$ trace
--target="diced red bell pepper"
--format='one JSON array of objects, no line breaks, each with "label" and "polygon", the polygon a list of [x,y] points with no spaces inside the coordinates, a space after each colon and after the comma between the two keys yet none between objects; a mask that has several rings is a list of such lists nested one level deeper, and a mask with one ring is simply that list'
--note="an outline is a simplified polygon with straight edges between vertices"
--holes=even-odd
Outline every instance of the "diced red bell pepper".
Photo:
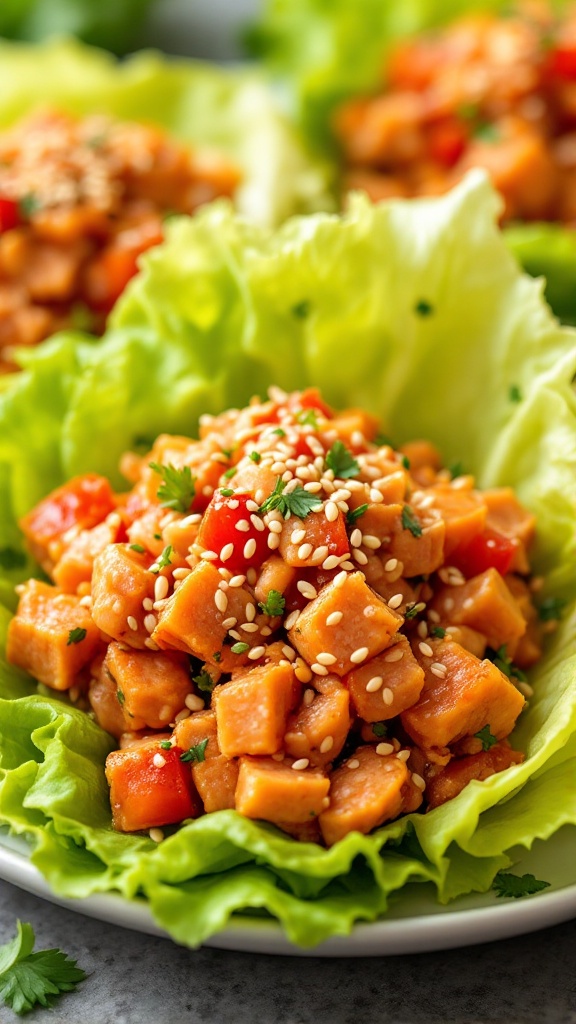
[{"label": "diced red bell pepper", "polygon": [[559,79],[565,81],[576,81],[576,46],[560,45],[549,52],[546,63],[544,73],[546,78]]},{"label": "diced red bell pepper", "polygon": [[138,831],[160,826],[179,823],[185,819],[196,817],[199,812],[199,801],[195,793],[189,764],[181,761],[182,749],[175,747],[164,750],[156,740],[136,747],[112,752],[107,758],[106,773],[109,785],[114,828],[126,832]]},{"label": "diced red bell pepper", "polygon": [[288,407],[290,411],[299,410],[312,410],[318,412],[326,419],[332,419],[334,415],[333,411],[322,399],[318,388],[312,387],[290,396],[288,403]]},{"label": "diced red bell pepper", "polygon": [[484,572],[490,568],[495,568],[503,577],[510,571],[517,548],[517,542],[492,529],[488,528],[478,534],[465,546],[457,548],[450,556],[450,562],[462,571],[466,577],[470,578]]},{"label": "diced red bell pepper", "polygon": [[109,481],[105,478],[92,473],[76,477],[52,492],[25,516],[21,522],[21,526],[25,534],[34,544],[47,545],[53,540],[58,539],[72,527],[87,529],[95,526],[104,520],[108,514],[116,508],[116,502]]},{"label": "diced red bell pepper", "polygon": [[405,42],[397,45],[390,54],[386,71],[387,82],[394,88],[415,91],[425,90],[438,73],[439,59],[439,46],[424,39]]},{"label": "diced red bell pepper", "polygon": [[428,136],[428,146],[431,159],[445,167],[453,167],[463,154],[468,144],[468,132],[466,126],[456,118],[450,118],[442,121],[430,128]]},{"label": "diced red bell pepper", "polygon": [[19,206],[17,202],[8,198],[0,197],[0,233],[8,231],[18,226],[21,222],[21,218]]},{"label": "diced red bell pepper", "polygon": [[[254,500],[251,494],[222,495],[222,490],[216,490],[207,508],[200,526],[197,542],[203,549],[213,551],[219,556],[215,564],[224,566],[234,573],[243,572],[251,566],[258,567],[270,553],[267,542],[268,536],[267,528],[260,530],[254,526],[250,516],[254,514],[247,509],[247,502]],[[221,554],[229,545],[233,545],[231,553],[225,552],[226,557],[222,558]],[[247,543],[254,551],[246,557],[245,551]],[[237,528],[240,523],[245,528]],[[248,544],[253,540],[255,544]]]}]

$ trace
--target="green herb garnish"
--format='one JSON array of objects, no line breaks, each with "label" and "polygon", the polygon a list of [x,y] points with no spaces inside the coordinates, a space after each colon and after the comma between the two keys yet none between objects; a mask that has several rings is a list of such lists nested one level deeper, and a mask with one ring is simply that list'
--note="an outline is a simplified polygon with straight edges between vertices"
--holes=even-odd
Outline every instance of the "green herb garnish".
[{"label": "green herb garnish", "polygon": [[520,403],[523,397],[521,390],[519,386],[515,384],[510,386],[508,394],[509,400],[514,403]]},{"label": "green herb garnish", "polygon": [[160,741],[160,748],[164,750],[168,750],[172,749],[172,745],[170,740],[162,740],[164,741]]},{"label": "green herb garnish", "polygon": [[195,496],[195,485],[196,479],[192,474],[189,465],[178,469],[171,464],[161,465],[152,461],[149,466],[162,477],[162,483],[156,493],[162,506],[186,514],[190,509]]},{"label": "green herb garnish", "polygon": [[303,409],[297,414],[296,418],[299,424],[304,425],[310,425],[316,430],[318,427],[317,413],[312,409]]},{"label": "green herb garnish", "polygon": [[336,440],[326,455],[326,464],[334,473],[335,477],[343,479],[349,479],[358,475],[360,468],[357,461],[346,447],[341,440]]},{"label": "green herb garnish", "polygon": [[561,618],[566,602],[562,599],[555,597],[550,597],[543,600],[538,607],[538,613],[539,617],[542,622],[556,621]]},{"label": "green herb garnish", "polygon": [[26,556],[21,552],[16,549],[9,547],[0,548],[0,568],[7,571],[22,568],[26,565]]},{"label": "green herb garnish", "polygon": [[142,554],[146,551],[145,547],[139,544],[130,544],[130,549],[138,553]]},{"label": "green herb garnish", "polygon": [[404,505],[402,511],[401,519],[403,528],[409,530],[414,537],[418,538],[422,536],[423,531],[421,526],[409,505]]},{"label": "green herb garnish", "polygon": [[51,1007],[55,999],[65,992],[73,991],[86,977],[85,972],[76,966],[76,962],[60,950],[55,948],[33,952],[35,937],[34,931],[31,925],[17,920],[17,937],[0,947],[0,999],[18,1015],[22,1015],[30,1011],[38,1004],[47,1008]]},{"label": "green herb garnish", "polygon": [[215,685],[215,681],[207,670],[203,669],[198,675],[192,677],[193,681],[201,692],[211,694]]},{"label": "green herb garnish", "polygon": [[222,496],[227,497],[231,497],[235,494],[234,489],[228,488],[222,488],[220,492]]},{"label": "green herb garnish", "polygon": [[237,471],[236,467],[232,467],[226,471],[223,475],[226,479],[230,479],[234,477],[235,474],[236,476]]},{"label": "green herb garnish", "polygon": [[492,887],[498,897],[520,898],[528,895],[532,895],[550,886],[549,882],[536,879],[534,875],[529,873],[519,876],[506,872],[499,871],[493,882]]},{"label": "green herb garnish", "polygon": [[249,644],[244,642],[236,642],[231,648],[232,653],[237,654],[242,654],[249,650]]},{"label": "green herb garnish", "polygon": [[249,457],[255,464],[259,464],[262,458],[261,452],[253,451],[249,453]]},{"label": "green herb garnish", "polygon": [[473,736],[478,739],[479,739],[482,745],[482,750],[487,751],[498,742],[495,736],[491,733],[489,724],[488,724]]},{"label": "green herb garnish", "polygon": [[67,642],[67,646],[71,645],[75,645],[83,641],[87,634],[87,630],[82,627],[77,627],[70,630],[68,636]]},{"label": "green herb garnish", "polygon": [[180,755],[180,760],[183,762],[194,762],[201,763],[205,761],[205,752],[208,741],[208,737],[197,744],[189,748],[190,749]]},{"label": "green herb garnish", "polygon": [[18,200],[18,205],[21,215],[26,218],[30,218],[35,213],[41,209],[41,204],[35,193],[29,193]]},{"label": "green herb garnish", "polygon": [[306,517],[309,512],[319,510],[322,506],[322,501],[317,496],[306,490],[300,485],[285,495],[286,483],[278,476],[273,492],[263,503],[258,510],[261,515],[277,508],[286,519],[291,513],[302,519]]},{"label": "green herb garnish", "polygon": [[267,615],[273,617],[282,615],[285,607],[285,599],[279,591],[272,589],[267,594],[266,602],[258,602],[259,608]]},{"label": "green herb garnish", "polygon": [[430,633],[432,637],[442,639],[446,636],[446,629],[440,626],[435,625],[430,628]]},{"label": "green herb garnish", "polygon": [[416,314],[422,317],[426,317],[431,315],[434,311],[434,308],[432,304],[426,300],[422,299],[415,304],[414,310]]},{"label": "green herb garnish", "polygon": [[122,707],[125,703],[125,696],[123,692],[119,688],[116,692],[116,697],[118,701],[118,702]]},{"label": "green herb garnish", "polygon": [[310,312],[311,308],[311,304],[309,300],[302,300],[291,307],[291,311],[294,316],[299,319],[306,319]]},{"label": "green herb garnish", "polygon": [[362,504],[355,509],[349,510],[346,514],[346,521],[349,526],[354,526],[359,518],[368,510],[368,504]]},{"label": "green herb garnish", "polygon": [[386,722],[377,722],[372,724],[372,729],[373,733],[376,737],[381,738],[386,737],[388,732],[388,727]]},{"label": "green herb garnish", "polygon": [[157,575],[161,569],[171,565],[172,545],[167,545],[163,550],[161,554],[154,564],[154,565],[150,567],[150,572]]}]

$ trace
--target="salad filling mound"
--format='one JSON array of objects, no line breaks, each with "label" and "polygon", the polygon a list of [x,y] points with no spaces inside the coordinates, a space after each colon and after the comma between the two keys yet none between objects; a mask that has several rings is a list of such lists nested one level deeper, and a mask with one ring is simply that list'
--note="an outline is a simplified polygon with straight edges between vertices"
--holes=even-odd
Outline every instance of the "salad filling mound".
[{"label": "salad filling mound", "polygon": [[169,213],[192,213],[199,206],[221,196],[233,196],[241,178],[238,169],[224,156],[186,146],[152,125],[117,120],[101,114],[78,118],[51,110],[28,117],[0,136],[0,373],[16,369],[10,352],[14,345],[34,345],[61,328],[78,326],[101,332],[107,315],[136,270],[138,255],[163,240],[163,221]]},{"label": "salad filling mound", "polygon": [[335,413],[314,388],[290,394],[271,388],[269,400],[200,420],[200,439],[160,434],[147,457],[126,453],[120,467],[133,488],[116,494],[106,478],[87,473],[56,489],[23,518],[21,525],[30,550],[52,582],[31,579],[19,586],[19,606],[8,630],[7,659],[88,711],[119,743],[106,762],[114,827],[121,832],[149,831],[159,841],[162,827],[231,807],[247,818],[269,821],[296,838],[332,845],[351,832],[366,833],[403,814],[437,807],[459,794],[471,780],[483,780],[525,759],[507,740],[532,691],[524,674],[542,655],[542,628],[532,599],[541,581],[531,576],[529,555],[536,522],[507,487],[479,491],[461,467],[442,468],[439,452],[428,441],[413,441],[396,450],[380,433],[377,418],[356,408]]},{"label": "salad filling mound", "polygon": [[445,28],[396,44],[387,61],[385,90],[378,95],[346,102],[335,114],[335,131],[345,153],[345,188],[364,188],[373,199],[445,193],[472,167],[486,168],[505,202],[504,220],[551,220],[574,226],[576,219],[575,193],[576,155],[575,144],[576,8],[572,5],[557,18],[545,4],[519,5],[514,15],[504,17],[485,12],[466,16]]}]

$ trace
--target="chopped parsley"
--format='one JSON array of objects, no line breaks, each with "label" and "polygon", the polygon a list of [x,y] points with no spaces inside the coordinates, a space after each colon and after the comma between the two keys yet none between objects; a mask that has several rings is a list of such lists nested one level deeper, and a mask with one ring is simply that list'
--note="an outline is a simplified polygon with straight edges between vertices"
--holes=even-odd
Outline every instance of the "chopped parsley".
[{"label": "chopped parsley", "polygon": [[286,483],[278,476],[273,492],[263,503],[258,510],[261,514],[277,509],[287,519],[291,513],[302,519],[306,517],[309,512],[319,510],[322,506],[322,501],[318,496],[306,490],[300,485],[285,495]]},{"label": "chopped parsley", "polygon": [[0,548],[0,568],[7,571],[15,569],[22,568],[26,563],[26,557],[22,552],[10,547]]},{"label": "chopped parsley", "polygon": [[138,553],[142,554],[146,551],[145,547],[139,544],[130,544],[130,549]]},{"label": "chopped parsley", "polygon": [[237,471],[236,467],[232,467],[226,471],[223,475],[226,479],[230,479],[235,475]]},{"label": "chopped parsley", "polygon": [[387,446],[392,448],[394,447],[392,441],[389,436],[382,433],[378,433],[374,439],[373,443],[378,447],[382,447]]},{"label": "chopped parsley", "polygon": [[407,470],[409,470],[411,465],[410,462],[409,458],[407,456],[403,455],[400,461],[401,461],[401,465]]},{"label": "chopped parsley", "polygon": [[354,526],[359,518],[367,511],[369,506],[366,503],[359,506],[355,509],[349,510],[346,514],[346,521],[349,526]]},{"label": "chopped parsley", "polygon": [[318,426],[317,413],[312,409],[302,409],[297,415],[297,420],[300,425],[308,425],[317,430]]},{"label": "chopped parsley", "polygon": [[195,496],[195,485],[196,479],[192,474],[189,465],[178,469],[171,464],[161,465],[152,461],[148,466],[161,476],[162,482],[157,492],[157,496],[162,506],[186,514],[190,509]]},{"label": "chopped parsley", "polygon": [[213,658],[216,663],[219,663],[221,660],[221,651],[217,651],[213,653]]},{"label": "chopped parsley", "polygon": [[67,646],[74,645],[78,644],[84,640],[87,634],[87,630],[82,627],[77,627],[70,630],[68,636],[67,642]]},{"label": "chopped parsley", "polygon": [[272,589],[268,592],[266,602],[259,602],[259,608],[267,615],[272,617],[282,615],[285,607],[285,599],[279,591]]},{"label": "chopped parsley", "polygon": [[520,388],[517,384],[512,384],[509,388],[508,396],[510,401],[514,403],[521,403],[523,396]]},{"label": "chopped parsley", "polygon": [[157,574],[159,573],[161,569],[171,565],[172,545],[167,545],[163,550],[161,554],[154,564],[154,565],[150,567],[150,572]]},{"label": "chopped parsley", "polygon": [[271,432],[274,434],[280,437],[285,437],[286,433],[284,429],[279,427],[280,428],[276,428]]},{"label": "chopped parsley", "polygon": [[473,134],[474,138],[481,141],[489,143],[495,143],[499,141],[501,137],[500,130],[496,124],[488,122],[481,122],[475,127]]},{"label": "chopped parsley", "polygon": [[215,681],[207,670],[203,669],[198,675],[192,677],[193,682],[201,692],[211,694],[215,685]]},{"label": "chopped parsley", "polygon": [[408,620],[415,618],[421,609],[419,601],[407,606],[404,618]]},{"label": "chopped parsley", "polygon": [[433,625],[430,630],[430,634],[435,638],[443,639],[446,634],[446,629],[437,625]]},{"label": "chopped parsley", "polygon": [[201,763],[205,761],[205,752],[208,741],[208,737],[197,744],[189,748],[190,749],[180,755],[180,761],[185,762],[194,762]]},{"label": "chopped parsley", "polygon": [[463,464],[460,460],[448,467],[448,469],[453,480],[465,474],[465,469]]},{"label": "chopped parsley", "polygon": [[125,703],[125,696],[122,690],[118,689],[116,693],[116,697],[118,701],[118,702],[122,707]]},{"label": "chopped parsley", "polygon": [[242,654],[249,650],[249,644],[245,642],[236,642],[231,648],[232,653],[237,654]]},{"label": "chopped parsley", "polygon": [[519,876],[512,873],[500,871],[496,876],[493,882],[492,887],[495,892],[497,897],[519,898],[537,893],[550,886],[549,882],[536,879],[534,875],[530,873]]},{"label": "chopped parsley", "polygon": [[493,662],[495,666],[507,676],[512,679],[516,679],[520,681],[526,681],[526,675],[521,669],[514,665],[511,658],[507,654],[506,643],[495,651],[489,648],[487,652],[486,657]]},{"label": "chopped parsley", "polygon": [[55,999],[65,992],[72,991],[86,978],[85,972],[76,966],[76,962],[59,949],[50,949],[33,952],[35,937],[34,931],[31,925],[17,920],[17,934],[14,939],[0,947],[0,999],[19,1016],[31,1011],[37,1004],[47,1008],[51,1007]]},{"label": "chopped parsley", "polygon": [[434,312],[434,308],[432,304],[425,299],[421,299],[415,304],[414,308],[414,312],[421,317],[425,317],[429,316]]},{"label": "chopped parsley", "polygon": [[326,466],[334,472],[335,477],[343,479],[347,479],[357,476],[360,470],[359,464],[352,454],[346,447],[341,440],[336,440],[326,455]]},{"label": "chopped parsley", "polygon": [[496,738],[491,732],[489,723],[473,736],[478,739],[479,739],[482,745],[482,750],[487,751],[498,742]]},{"label": "chopped parsley", "polygon": [[305,299],[297,303],[292,306],[291,311],[294,316],[299,319],[305,319],[309,316],[311,309],[311,305],[310,301]]},{"label": "chopped parsley", "polygon": [[423,531],[421,526],[415,516],[413,511],[409,505],[406,504],[403,506],[401,518],[403,528],[409,530],[414,537],[418,538],[422,536]]},{"label": "chopped parsley", "polygon": [[222,488],[220,492],[222,496],[227,497],[231,497],[235,494],[234,489],[228,488]]},{"label": "chopped parsley", "polygon": [[170,740],[164,740],[160,742],[160,748],[164,750],[168,750],[172,749],[172,745]]},{"label": "chopped parsley", "polygon": [[26,218],[30,218],[36,212],[41,209],[41,204],[35,193],[28,193],[19,199],[18,204],[19,210],[22,216]]},{"label": "chopped parsley", "polygon": [[561,618],[566,602],[560,598],[554,597],[550,597],[543,600],[538,607],[538,611],[539,617],[542,622],[556,621]]},{"label": "chopped parsley", "polygon": [[262,456],[260,452],[256,451],[251,451],[249,455],[250,460],[254,462],[255,464],[259,464],[262,458]]},{"label": "chopped parsley", "polygon": [[388,733],[388,727],[386,722],[377,722],[372,724],[372,729],[373,733],[376,737],[381,738],[386,737]]}]

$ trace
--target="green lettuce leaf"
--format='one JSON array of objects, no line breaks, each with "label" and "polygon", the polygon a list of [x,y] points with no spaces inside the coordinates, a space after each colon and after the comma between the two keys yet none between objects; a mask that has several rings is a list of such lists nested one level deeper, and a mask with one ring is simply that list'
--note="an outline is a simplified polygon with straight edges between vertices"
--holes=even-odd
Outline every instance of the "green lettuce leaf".
[{"label": "green lettuce leaf", "polygon": [[70,34],[94,45],[103,46],[117,53],[124,53],[131,47],[138,29],[153,0],[73,0],[52,0],[48,3],[43,0],[8,0],[0,6],[0,35],[12,39],[40,41],[53,34]]},{"label": "green lettuce leaf", "polygon": [[[0,546],[18,543],[15,518],[69,475],[90,469],[108,473],[120,484],[116,466],[121,452],[161,431],[194,432],[199,414],[242,403],[272,382],[288,388],[318,384],[332,403],[362,405],[377,413],[396,443],[423,435],[438,444],[447,462],[462,461],[483,486],[510,483],[538,517],[537,570],[546,576],[544,593],[567,601],[565,617],[530,680],[535,692],[513,738],[527,756],[525,762],[482,783],[471,783],[456,799],[426,815],[413,814],[364,837],[354,833],[329,850],[291,840],[271,827],[225,811],[190,822],[156,847],[147,836],[118,835],[110,829],[103,761],[112,741],[85,715],[62,700],[33,692],[33,683],[0,660],[0,821],[33,839],[33,859],[56,892],[72,898],[114,889],[127,898],[145,897],[155,918],[180,942],[198,945],[240,911],[277,918],[292,941],[309,946],[379,917],[409,882],[432,885],[441,901],[489,888],[495,874],[535,841],[576,820],[576,494],[576,333],[557,324],[542,299],[542,284],[520,274],[495,225],[500,203],[482,174],[474,173],[446,198],[373,205],[357,196],[345,215],[294,219],[274,233],[242,222],[226,202],[172,223],[166,243],[144,257],[143,270],[116,307],[108,333],[98,345],[66,333],[22,357],[26,368],[0,392],[0,477],[4,485]],[[10,616],[0,616],[0,639]],[[12,580],[27,572],[12,568]]]},{"label": "green lettuce leaf", "polygon": [[239,209],[263,225],[276,223],[293,213],[326,207],[323,169],[310,161],[293,127],[282,117],[264,81],[255,70],[224,68],[190,60],[166,58],[148,51],[118,63],[111,55],[70,40],[56,40],[37,46],[0,42],[0,128],[6,127],[37,108],[49,106],[79,116],[96,112],[128,119],[143,120],[156,123],[184,142],[220,151],[237,163],[244,175],[237,197]]}]

